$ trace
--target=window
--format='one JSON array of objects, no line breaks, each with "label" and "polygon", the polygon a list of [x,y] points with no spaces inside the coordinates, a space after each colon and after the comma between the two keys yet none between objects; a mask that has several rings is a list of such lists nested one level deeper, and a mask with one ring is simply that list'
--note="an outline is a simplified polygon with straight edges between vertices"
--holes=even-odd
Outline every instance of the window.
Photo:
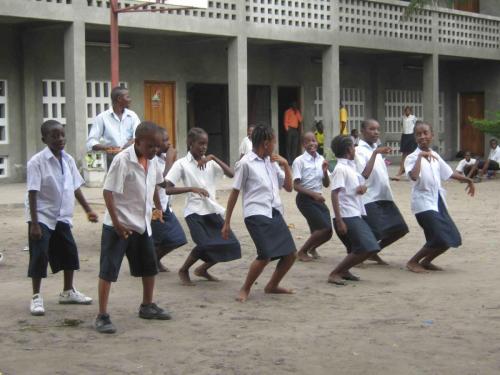
[{"label": "window", "polygon": [[8,177],[8,157],[6,156],[0,156],[0,178],[3,178]]},{"label": "window", "polygon": [[7,144],[9,140],[8,137],[8,107],[7,84],[7,80],[0,80],[0,144]]}]

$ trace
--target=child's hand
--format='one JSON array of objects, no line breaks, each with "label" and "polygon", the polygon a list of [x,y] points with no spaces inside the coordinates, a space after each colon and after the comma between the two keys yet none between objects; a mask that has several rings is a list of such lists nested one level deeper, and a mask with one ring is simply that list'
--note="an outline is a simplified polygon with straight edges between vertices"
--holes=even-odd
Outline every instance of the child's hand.
[{"label": "child's hand", "polygon": [[375,152],[379,154],[388,154],[392,152],[392,148],[387,146],[381,146],[376,149]]},{"label": "child's hand", "polygon": [[278,154],[274,154],[271,156],[271,160],[272,162],[276,162],[282,167],[284,167],[286,165],[288,165],[288,161],[285,158]]},{"label": "child's hand", "polygon": [[322,169],[323,173],[328,173],[329,162],[326,160],[324,160],[322,164]]},{"label": "child's hand", "polygon": [[474,196],[475,192],[475,186],[472,180],[470,178],[467,182],[467,185],[465,189],[466,193],[472,197]]},{"label": "child's hand", "polygon": [[42,233],[40,225],[37,223],[32,223],[30,226],[30,232],[29,234],[31,239],[34,240],[40,240],[42,237]]},{"label": "child's hand", "polygon": [[116,223],[118,224],[113,224],[114,226],[115,231],[118,235],[121,238],[126,240],[133,232],[127,228],[122,225],[121,223]]},{"label": "child's hand", "polygon": [[431,161],[431,159],[437,160],[437,159],[432,153],[432,151],[421,151],[419,155],[420,156],[425,158],[429,161]]},{"label": "child's hand", "polygon": [[197,167],[201,170],[203,170],[206,168],[206,164],[211,160],[213,159],[213,155],[209,155],[207,156],[203,155],[197,162],[198,163]]},{"label": "child's hand", "polygon": [[338,232],[342,235],[346,235],[348,231],[348,229],[345,223],[342,219],[336,219],[335,222],[336,227]]},{"label": "child's hand", "polygon": [[318,202],[323,203],[325,202],[325,198],[323,197],[321,193],[314,192],[312,195],[313,200]]},{"label": "child's hand", "polygon": [[221,235],[224,240],[228,240],[229,239],[229,235],[231,230],[229,223],[224,222],[224,224],[221,231]]},{"label": "child's hand", "polygon": [[192,193],[200,195],[200,197],[209,197],[209,193],[205,189],[193,187],[191,190]]},{"label": "child's hand", "polygon": [[98,221],[98,216],[95,212],[91,210],[92,211],[86,212],[88,221],[95,223],[99,222]]},{"label": "child's hand", "polygon": [[363,195],[367,190],[367,186],[365,185],[359,185],[356,189],[356,194],[361,195]]},{"label": "child's hand", "polygon": [[163,218],[163,214],[162,210],[155,208],[154,208],[152,212],[152,220],[155,221],[160,221],[162,223],[164,222]]},{"label": "child's hand", "polygon": [[122,149],[119,147],[110,147],[112,146],[105,148],[106,153],[111,154],[115,154],[119,153]]}]

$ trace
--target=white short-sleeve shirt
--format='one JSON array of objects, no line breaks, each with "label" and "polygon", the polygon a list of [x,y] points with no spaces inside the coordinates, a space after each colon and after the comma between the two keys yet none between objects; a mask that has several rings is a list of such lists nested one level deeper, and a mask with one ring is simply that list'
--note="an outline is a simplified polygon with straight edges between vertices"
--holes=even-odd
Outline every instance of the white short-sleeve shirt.
[{"label": "white short-sleeve shirt", "polygon": [[491,160],[495,161],[498,163],[500,163],[500,146],[496,145],[498,146],[494,149],[491,149],[488,159]]},{"label": "white short-sleeve shirt", "polygon": [[94,120],[91,127],[87,141],[87,150],[91,151],[93,146],[101,143],[101,138],[103,139],[103,143],[105,146],[122,147],[129,141],[135,137],[135,131],[140,122],[140,120],[136,113],[128,109],[124,109],[121,119],[114,113],[113,108],[109,108],[109,109],[99,114]]},{"label": "white short-sleeve shirt", "polygon": [[[162,208],[162,209],[164,213],[169,207],[170,200],[171,196],[167,195],[165,189],[161,187],[158,187],[158,190],[160,201]],[[165,169],[166,163],[165,159],[166,155],[166,154],[162,154],[161,156],[156,156],[154,160],[158,163],[158,169],[161,171],[162,175]]]},{"label": "white short-sleeve shirt", "polygon": [[414,127],[417,120],[416,116],[415,116],[412,114],[408,115],[410,116],[403,116],[402,123],[403,121],[403,133],[406,134],[413,134],[414,132]]},{"label": "white short-sleeve shirt", "polygon": [[243,213],[245,218],[254,215],[261,215],[272,218],[272,208],[277,209],[283,215],[283,207],[278,190],[284,185],[285,173],[276,162],[271,162],[270,157],[262,159],[252,151],[248,153],[236,164],[233,188],[242,192]]},{"label": "white short-sleeve shirt", "polygon": [[[343,218],[350,217],[356,217],[365,216],[366,214],[365,208],[360,194],[356,193],[356,188],[364,183],[364,178],[357,172],[354,160],[339,158],[331,177],[331,191],[340,189],[338,196],[340,213]],[[335,212],[333,212],[333,216],[335,216]]]},{"label": "white short-sleeve shirt", "polygon": [[[141,234],[147,231],[148,235],[151,235],[151,223],[153,203],[153,197],[156,185],[163,182],[162,170],[158,169],[158,163],[154,160],[147,160],[147,173],[139,161],[133,144],[115,156],[106,176],[103,189],[112,191],[116,210],[120,223],[129,229]],[[104,221],[106,225],[113,226],[108,210],[106,210]]]},{"label": "white short-sleeve shirt", "polygon": [[242,141],[239,147],[239,151],[240,155],[244,155],[251,151],[252,151],[252,142],[247,135]]},{"label": "white short-sleeve shirt", "polygon": [[[64,151],[61,152],[61,162],[56,158],[48,146],[43,149],[43,150],[36,154],[28,161],[27,168],[27,191],[37,191],[37,207],[38,221],[44,224],[50,229],[54,230],[57,223],[59,221],[72,225],[72,220],[75,203],[74,191],[83,185],[84,181],[77,168],[74,159]],[[26,222],[31,221],[28,193],[25,200],[26,216]]]},{"label": "white short-sleeve shirt", "polygon": [[[441,156],[433,150],[432,153],[438,160],[432,159],[429,161],[425,158],[421,159],[420,175],[416,181],[412,181],[411,207],[413,214],[431,210],[438,211],[438,199],[440,194],[445,204],[445,191],[442,187],[441,180],[448,180],[454,172],[451,168],[441,157]],[[410,173],[414,167],[421,149],[417,147],[415,151],[407,156],[404,165],[407,176],[410,178]]]},{"label": "white short-sleeve shirt", "polygon": [[462,159],[458,164],[455,170],[461,173],[464,173],[464,168],[467,166],[471,166],[475,164],[476,163],[476,159],[471,158],[468,162],[466,159]]},{"label": "white short-sleeve shirt", "polygon": [[190,187],[203,188],[209,193],[209,197],[203,197],[198,194],[191,193],[187,193],[184,215],[186,217],[192,214],[205,215],[215,213],[223,215],[225,210],[216,200],[216,179],[224,175],[223,169],[213,160],[207,162],[204,169],[198,169],[198,163],[189,151],[186,156],[174,162],[171,168],[165,177],[165,180],[171,182],[174,186],[181,182],[186,187]]},{"label": "white short-sleeve shirt", "polygon": [[[366,181],[367,191],[362,196],[363,203],[366,204],[377,201],[385,200],[392,201],[393,197],[386,165],[382,156],[379,153],[376,157],[373,169],[370,175]],[[360,140],[357,148],[356,149],[355,160],[358,173],[362,173],[377,147],[376,143],[371,146],[363,140]]]},{"label": "white short-sleeve shirt", "polygon": [[324,175],[323,173],[322,166],[324,159],[323,157],[316,152],[316,156],[313,156],[306,151],[303,154],[298,156],[293,162],[292,166],[293,180],[299,179],[302,186],[307,189],[318,193],[322,193],[322,183]]}]

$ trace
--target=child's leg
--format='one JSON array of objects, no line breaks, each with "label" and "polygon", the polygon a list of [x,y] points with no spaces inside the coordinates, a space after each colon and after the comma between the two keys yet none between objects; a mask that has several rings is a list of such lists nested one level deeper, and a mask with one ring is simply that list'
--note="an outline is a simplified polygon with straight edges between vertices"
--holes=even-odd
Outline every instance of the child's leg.
[{"label": "child's leg", "polygon": [[374,254],[370,252],[356,253],[352,252],[347,255],[337,266],[329,275],[328,282],[340,285],[344,285],[345,284],[342,278],[347,275],[349,275],[349,269],[356,265],[361,263]]},{"label": "child's leg", "polygon": [[194,271],[194,274],[197,276],[202,277],[208,280],[209,281],[219,281],[219,279],[208,273],[208,269],[215,265],[218,262],[204,262],[201,266],[197,267]]},{"label": "child's leg", "polygon": [[420,265],[427,270],[434,271],[442,271],[443,269],[433,264],[432,262],[435,258],[439,256],[448,250],[448,247],[444,248],[441,248],[431,249],[432,251],[425,258],[420,261]]},{"label": "child's leg", "polygon": [[421,260],[427,256],[432,254],[434,249],[428,248],[424,246],[421,250],[420,250],[408,261],[406,266],[408,270],[412,272],[419,273],[426,273],[427,271],[420,263]]},{"label": "child's leg", "polygon": [[[395,242],[401,238],[407,233],[405,232],[397,232],[386,238],[381,240],[379,243],[381,250]],[[369,257],[369,261],[370,260],[377,262],[377,264],[382,265],[388,265],[388,263],[383,260],[379,255],[379,253],[376,253]]]},{"label": "child's leg", "polygon": [[293,290],[280,287],[279,284],[294,263],[297,256],[296,251],[283,257],[279,260],[275,270],[265,288],[265,293],[283,293],[290,294],[294,293]]},{"label": "child's leg", "polygon": [[162,264],[161,261],[162,258],[173,250],[174,249],[166,248],[162,248],[158,246],[157,245],[156,249],[158,267],[160,272],[169,272],[169,269]]},{"label": "child's leg", "polygon": [[403,175],[404,171],[404,163],[406,158],[408,154],[406,153],[402,153],[400,164],[400,166],[397,175],[394,177],[399,178]]},{"label": "child's leg", "polygon": [[32,277],[32,284],[33,294],[38,294],[40,293],[41,285],[42,278],[36,277]]},{"label": "child's leg", "polygon": [[99,309],[99,314],[106,314],[107,312],[107,307],[111,285],[111,282],[105,280],[101,278],[99,278],[98,287]]},{"label": "child's leg", "polygon": [[189,274],[189,269],[199,258],[196,254],[195,250],[193,248],[193,250],[188,256],[181,268],[179,269],[178,273],[182,284],[188,286],[192,286],[196,285],[191,281]]},{"label": "child's leg", "polygon": [[73,288],[73,283],[74,271],[72,270],[64,270],[63,273],[64,276],[63,277],[64,280],[63,291],[72,290]]},{"label": "child's leg", "polygon": [[388,265],[388,263],[383,260],[378,254],[378,253],[371,255],[368,259],[375,262],[379,265]]},{"label": "child's leg", "polygon": [[310,256],[306,253],[314,251],[318,247],[329,240],[332,236],[332,230],[327,228],[323,229],[314,231],[298,252],[297,255],[298,259],[302,261],[308,261],[312,260]]},{"label": "child's leg", "polygon": [[143,299],[142,304],[145,305],[151,304],[153,301],[153,294],[155,282],[155,276],[148,276],[146,277],[142,277],[143,289]]},{"label": "child's leg", "polygon": [[269,263],[269,259],[263,260],[255,259],[250,266],[246,279],[243,285],[240,290],[238,297],[236,299],[237,301],[244,302],[246,301],[250,292],[251,288],[256,280],[260,275],[264,269],[267,264]]}]

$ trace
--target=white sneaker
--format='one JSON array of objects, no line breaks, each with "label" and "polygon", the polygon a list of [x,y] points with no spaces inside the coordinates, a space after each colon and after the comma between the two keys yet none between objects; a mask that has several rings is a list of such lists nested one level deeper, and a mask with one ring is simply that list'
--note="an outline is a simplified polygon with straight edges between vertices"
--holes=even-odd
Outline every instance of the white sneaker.
[{"label": "white sneaker", "polygon": [[37,316],[41,316],[45,314],[43,299],[41,295],[39,294],[34,294],[31,300],[30,305],[30,310],[32,315]]},{"label": "white sneaker", "polygon": [[73,288],[74,289],[67,290],[60,293],[59,298],[59,303],[62,304],[79,304],[88,305],[92,303],[92,298],[86,296],[82,293]]}]

